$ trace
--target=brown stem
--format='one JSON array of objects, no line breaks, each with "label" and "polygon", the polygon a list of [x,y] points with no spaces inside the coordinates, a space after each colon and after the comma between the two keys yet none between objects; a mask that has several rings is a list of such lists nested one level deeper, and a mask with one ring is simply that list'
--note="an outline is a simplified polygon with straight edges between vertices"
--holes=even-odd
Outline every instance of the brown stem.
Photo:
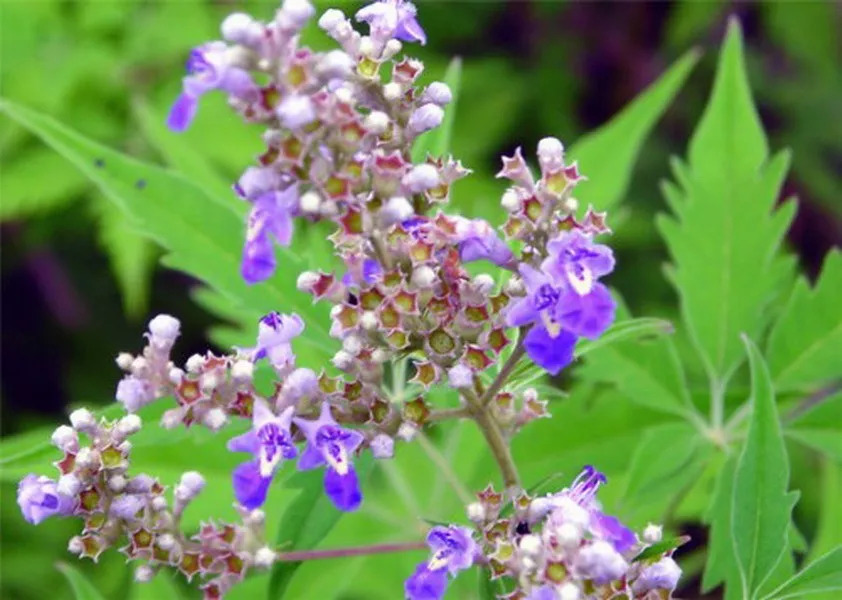
[{"label": "brown stem", "polygon": [[449,408],[433,410],[427,417],[426,422],[433,422],[444,421],[454,419],[467,418],[471,418],[472,413],[468,409],[467,407],[459,407],[457,408]]},{"label": "brown stem", "polygon": [[497,463],[503,477],[505,488],[516,488],[520,486],[518,473],[507,442],[488,408],[482,404],[479,398],[471,390],[464,390],[463,395],[468,403],[473,418],[481,430]]},{"label": "brown stem", "polygon": [[321,550],[294,551],[277,553],[276,562],[297,562],[309,560],[316,560],[368,555],[419,550],[427,548],[426,542],[421,541],[416,542],[409,542],[342,548]]}]

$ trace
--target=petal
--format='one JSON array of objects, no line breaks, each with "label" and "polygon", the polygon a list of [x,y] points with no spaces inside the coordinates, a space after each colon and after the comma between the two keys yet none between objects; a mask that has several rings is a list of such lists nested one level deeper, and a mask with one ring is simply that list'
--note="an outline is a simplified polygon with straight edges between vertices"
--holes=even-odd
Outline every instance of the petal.
[{"label": "petal", "polygon": [[360,506],[362,499],[357,476],[353,466],[349,466],[349,471],[344,475],[339,475],[333,468],[327,468],[325,472],[324,487],[326,493],[336,507],[343,511],[354,511]]},{"label": "petal", "polygon": [[256,453],[259,446],[259,442],[255,433],[251,430],[247,431],[247,432],[233,438],[228,441],[226,446],[229,451],[236,452],[245,452]]},{"label": "petal", "polygon": [[592,339],[598,338],[614,320],[616,305],[607,288],[601,284],[595,284],[591,292],[584,296],[580,296],[574,292],[569,291],[562,296],[558,304],[557,317],[563,327],[575,334]]},{"label": "petal", "polygon": [[297,466],[297,470],[309,470],[324,465],[326,462],[322,453],[313,444],[308,443],[305,448],[300,457]]},{"label": "petal", "polygon": [[539,316],[538,312],[535,308],[533,303],[531,297],[526,297],[518,300],[507,309],[506,314],[506,322],[509,327],[516,327],[531,323],[537,320]]},{"label": "petal", "polygon": [[544,273],[525,263],[520,264],[518,269],[522,279],[528,291],[531,293],[538,289],[543,285],[548,282],[548,278]]},{"label": "petal", "polygon": [[418,42],[422,45],[426,45],[426,34],[415,17],[405,18],[399,25],[395,33],[395,37],[400,40],[410,42]]},{"label": "petal", "polygon": [[613,516],[605,514],[597,510],[591,511],[591,528],[597,536],[611,543],[616,551],[622,554],[628,551],[638,542],[635,533],[625,526],[620,520]]},{"label": "petal", "polygon": [[349,429],[343,429],[342,443],[348,453],[351,454],[361,445],[365,438],[362,434],[357,431]]},{"label": "petal", "polygon": [[270,238],[264,231],[251,239],[245,242],[241,266],[241,274],[247,283],[253,284],[267,279],[274,273],[276,266],[276,259]]},{"label": "petal", "polygon": [[528,332],[524,342],[528,356],[537,364],[553,375],[557,374],[573,360],[573,352],[577,338],[572,332],[562,330],[556,338],[551,337],[545,327],[541,325],[535,325]]},{"label": "petal", "polygon": [[250,510],[258,508],[265,502],[269,485],[272,479],[271,477],[261,477],[257,461],[250,461],[242,464],[235,468],[232,478],[235,496],[238,502],[244,507]]},{"label": "petal", "polygon": [[198,101],[196,97],[183,93],[177,98],[171,109],[167,119],[167,126],[172,130],[176,132],[183,132],[188,128],[196,113]]},{"label": "petal", "polygon": [[440,600],[444,595],[448,581],[446,569],[429,570],[426,562],[418,565],[414,573],[405,581],[405,595],[408,600]]}]

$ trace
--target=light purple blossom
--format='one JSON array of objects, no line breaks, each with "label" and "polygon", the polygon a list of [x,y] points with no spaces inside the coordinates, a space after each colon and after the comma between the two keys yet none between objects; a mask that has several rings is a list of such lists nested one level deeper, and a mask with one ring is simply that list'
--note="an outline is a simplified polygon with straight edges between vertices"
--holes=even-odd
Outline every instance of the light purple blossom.
[{"label": "light purple blossom", "polygon": [[543,585],[542,586],[534,588],[530,591],[530,593],[525,600],[558,600],[558,595],[551,585]]},{"label": "light purple blossom", "polygon": [[501,267],[509,266],[514,259],[514,255],[506,243],[499,238],[495,229],[483,219],[468,219],[461,217],[456,217],[456,231],[455,240],[458,244],[461,261],[466,262],[481,260],[487,260]]},{"label": "light purple blossom", "polygon": [[644,568],[633,584],[632,588],[635,593],[641,595],[651,590],[666,590],[671,591],[675,589],[681,574],[681,569],[673,559],[669,557],[664,557],[655,563]]},{"label": "light purple blossom", "polygon": [[192,50],[186,65],[188,74],[183,80],[183,90],[170,111],[167,122],[170,129],[179,132],[186,130],[194,118],[200,96],[212,90],[220,89],[235,97],[252,100],[258,93],[258,88],[247,71],[230,63],[228,45],[218,41],[204,44]]},{"label": "light purple blossom", "polygon": [[260,194],[252,202],[252,208],[248,218],[246,235],[241,266],[241,274],[248,283],[255,283],[265,280],[273,274],[277,265],[272,239],[282,246],[288,246],[292,240],[293,226],[292,218],[298,213],[299,201],[297,186],[292,185],[281,191],[271,191]]},{"label": "light purple blossom", "polygon": [[301,334],[304,328],[303,320],[296,314],[284,315],[273,311],[261,318],[258,327],[257,344],[252,353],[252,360],[256,361],[266,357],[275,369],[282,370],[291,367],[294,363],[295,357],[291,345],[291,340]]},{"label": "light purple blossom", "polygon": [[155,398],[151,390],[149,384],[145,381],[133,376],[126,376],[118,382],[115,397],[125,408],[129,412],[133,413]]},{"label": "light purple blossom", "polygon": [[598,540],[582,548],[577,556],[575,565],[578,571],[598,585],[605,584],[620,579],[627,572],[629,565],[623,557],[609,542]]},{"label": "light purple blossom", "polygon": [[310,470],[324,465],[326,469],[324,483],[325,492],[337,508],[344,511],[354,511],[360,506],[362,497],[356,472],[352,462],[352,454],[362,444],[364,437],[361,433],[340,427],[331,414],[329,403],[323,403],[319,417],[315,420],[294,419],[295,423],[303,433],[307,441],[307,445],[302,453],[298,463],[298,470]]},{"label": "light purple blossom", "polygon": [[112,500],[109,509],[110,514],[119,518],[126,520],[135,520],[139,511],[145,506],[146,502],[142,496],[134,494],[122,494]]},{"label": "light purple blossom", "polygon": [[377,260],[363,257],[359,255],[354,255],[345,259],[348,269],[341,279],[342,283],[348,287],[359,286],[366,284],[373,284],[381,278],[383,271],[382,267]]},{"label": "light purple blossom", "polygon": [[294,407],[290,407],[277,417],[263,399],[256,399],[253,406],[253,425],[251,430],[230,440],[227,445],[228,450],[235,452],[251,452],[254,456],[253,460],[240,464],[235,470],[233,476],[233,485],[236,498],[241,505],[250,510],[260,507],[265,501],[269,485],[282,460],[294,458],[297,454],[290,432],[290,428]]},{"label": "light purple blossom", "polygon": [[38,524],[45,519],[54,515],[65,516],[71,514],[75,507],[76,501],[73,497],[60,493],[57,488],[57,483],[48,477],[29,474],[19,482],[17,494],[17,501],[24,518],[31,524]]},{"label": "light purple blossom", "polygon": [[443,597],[448,581],[448,574],[453,575],[472,566],[478,548],[476,543],[472,538],[470,529],[453,525],[445,527],[441,526],[433,527],[428,534],[426,541],[433,553],[429,560],[419,564],[414,572],[405,582],[405,595],[410,600],[438,600]]},{"label": "light purple blossom", "polygon": [[369,23],[371,36],[381,40],[386,40],[393,38],[408,42],[420,42],[423,46],[426,42],[426,35],[416,18],[417,10],[413,3],[403,0],[379,0],[360,9],[355,16],[358,21]]}]

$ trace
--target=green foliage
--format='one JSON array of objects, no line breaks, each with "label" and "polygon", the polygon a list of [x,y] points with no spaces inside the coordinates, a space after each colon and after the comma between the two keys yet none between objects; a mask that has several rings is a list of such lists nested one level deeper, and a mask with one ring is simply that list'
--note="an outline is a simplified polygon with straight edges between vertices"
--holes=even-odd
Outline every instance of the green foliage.
[{"label": "green foliage", "polygon": [[819,393],[815,398],[814,405],[791,420],[786,430],[786,435],[805,445],[816,449],[842,462],[842,392],[831,395]]},{"label": "green foliage", "polygon": [[789,161],[784,153],[767,162],[767,143],[752,100],[742,58],[742,36],[735,20],[730,26],[722,52],[711,98],[690,143],[688,167],[677,162],[676,175],[679,185],[665,185],[665,192],[675,218],[659,218],[658,223],[674,262],[668,274],[679,294],[684,322],[712,380],[725,383],[742,360],[738,336],[741,332],[757,339],[767,321],[767,306],[777,293],[793,263],[778,254],[778,249],[796,208],[791,201],[772,213]]},{"label": "green foliage", "polygon": [[842,253],[833,249],[826,258],[820,278],[812,289],[803,277],[799,279],[781,315],[770,333],[767,350],[768,361],[777,389],[783,391],[808,388],[842,377],[840,358],[842,351],[842,321],[840,317],[839,300],[842,295]]},{"label": "green foliage", "polygon": [[779,600],[789,598],[828,592],[842,590],[842,546],[839,546],[810,564],[764,598]]},{"label": "green foliage", "polygon": [[83,574],[76,568],[67,563],[60,562],[56,566],[67,579],[71,587],[76,600],[105,600],[99,592]]}]

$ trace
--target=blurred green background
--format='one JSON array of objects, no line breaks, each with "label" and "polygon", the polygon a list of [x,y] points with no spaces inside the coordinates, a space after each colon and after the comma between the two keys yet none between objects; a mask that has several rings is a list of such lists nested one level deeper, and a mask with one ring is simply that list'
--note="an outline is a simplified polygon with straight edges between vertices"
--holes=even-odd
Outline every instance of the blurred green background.
[{"label": "blurred green background", "polygon": [[[636,314],[674,317],[676,298],[660,272],[666,251],[653,226],[653,215],[665,209],[658,183],[668,175],[670,155],[682,154],[709,90],[717,51],[728,16],[737,15],[744,26],[750,81],[773,149],[792,148],[795,161],[783,192],[800,197],[798,214],[788,240],[808,274],[815,275],[828,248],[842,241],[842,202],[839,173],[842,169],[842,8],[835,2],[633,2],[418,2],[429,44],[407,50],[426,61],[426,81],[441,77],[452,55],[463,56],[464,69],[452,150],[476,174],[456,187],[456,204],[467,214],[492,214],[504,186],[493,178],[501,155],[522,144],[529,154],[540,137],[553,134],[568,144],[612,117],[691,46],[704,50],[704,56],[640,154],[629,194],[613,219],[620,266],[612,279]],[[217,320],[190,300],[191,279],[157,265],[158,249],[128,228],[121,215],[64,159],[4,117],[0,121],[0,214],[2,225],[2,435],[59,422],[71,406],[108,404],[119,374],[111,361],[119,350],[139,348],[144,320],[160,311],[181,317],[185,334],[178,350],[184,357],[207,346],[206,332]],[[208,1],[1,0],[0,11],[2,96],[42,110],[90,137],[146,160],[167,164],[159,150],[162,120],[177,91],[189,48],[215,36],[222,16],[239,9],[268,20],[277,4],[270,2]],[[71,593],[53,563],[70,558],[64,545],[77,526],[55,520],[32,529],[21,520],[14,501],[14,485],[3,483],[0,596],[12,599],[68,598]],[[234,179],[260,150],[259,130],[240,123],[219,96],[204,98],[199,116],[185,139],[228,181]],[[85,567],[106,598],[124,598],[131,573],[114,552],[96,570]],[[325,46],[324,36],[310,30],[306,41]],[[681,596],[701,598],[692,579]],[[703,547],[704,533],[685,522]],[[351,12],[359,5],[333,2]],[[809,493],[800,511],[811,510]]]}]

